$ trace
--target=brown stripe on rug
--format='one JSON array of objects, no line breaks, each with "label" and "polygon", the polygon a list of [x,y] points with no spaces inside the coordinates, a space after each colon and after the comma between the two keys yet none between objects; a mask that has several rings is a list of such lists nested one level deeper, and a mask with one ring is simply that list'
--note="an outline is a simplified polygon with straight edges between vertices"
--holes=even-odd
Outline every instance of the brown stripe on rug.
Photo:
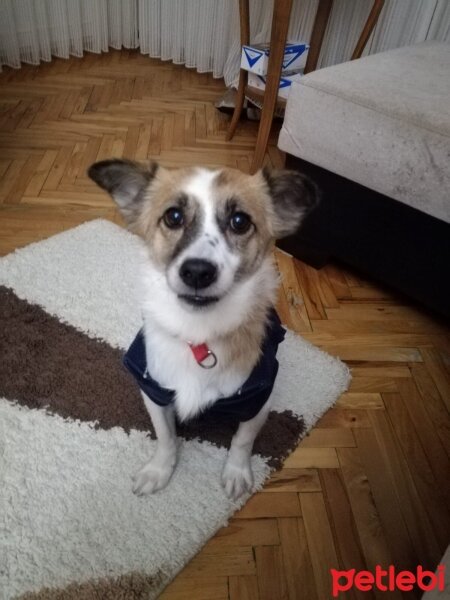
[{"label": "brown stripe on rug", "polygon": [[[153,428],[137,387],[130,376],[122,365],[122,351],[113,348],[103,341],[94,339],[51,316],[38,306],[21,299],[9,288],[0,285],[0,395],[30,408],[44,409],[63,417],[96,423],[96,427],[107,429],[118,426],[128,432],[132,429],[147,431],[154,438]],[[288,411],[280,412],[272,411],[255,444],[254,452],[266,457],[270,466],[277,468],[298,443],[305,430],[304,421]],[[186,439],[206,440],[218,446],[228,447],[237,425],[237,421],[218,419],[207,413],[198,419],[179,426],[179,433]]]},{"label": "brown stripe on rug", "polygon": [[163,577],[150,577],[137,572],[128,574],[115,578],[107,578],[89,581],[82,583],[73,583],[62,589],[53,589],[45,588],[37,592],[30,592],[22,595],[16,600],[134,600],[143,600],[148,598],[151,593],[155,593],[160,589]]}]

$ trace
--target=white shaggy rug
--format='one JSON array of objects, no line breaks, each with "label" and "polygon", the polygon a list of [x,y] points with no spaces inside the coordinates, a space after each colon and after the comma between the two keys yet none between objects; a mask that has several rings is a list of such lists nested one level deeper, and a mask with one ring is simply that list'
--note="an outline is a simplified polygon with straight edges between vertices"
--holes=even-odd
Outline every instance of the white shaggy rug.
[{"label": "white shaggy rug", "polygon": [[[152,496],[139,499],[131,493],[131,475],[148,459],[156,443],[148,436],[149,422],[140,405],[133,381],[121,369],[120,356],[141,326],[134,269],[141,244],[135,236],[104,220],[96,220],[32,245],[0,259],[1,310],[0,315],[0,365],[8,365],[0,383],[0,598],[76,598],[121,597],[128,589],[137,598],[154,598],[248,498],[235,503],[226,498],[219,480],[227,449],[223,438],[184,432],[179,464],[168,488]],[[270,473],[348,386],[350,376],[346,366],[289,331],[278,352],[280,367],[273,395],[274,409],[258,454],[252,458],[256,487],[261,488]],[[118,397],[117,404],[108,404],[109,377]],[[93,376],[101,378],[106,392],[101,397]],[[286,427],[291,433],[290,446],[283,446]],[[128,393],[135,404],[128,409]],[[73,374],[73,362],[80,365]]]}]

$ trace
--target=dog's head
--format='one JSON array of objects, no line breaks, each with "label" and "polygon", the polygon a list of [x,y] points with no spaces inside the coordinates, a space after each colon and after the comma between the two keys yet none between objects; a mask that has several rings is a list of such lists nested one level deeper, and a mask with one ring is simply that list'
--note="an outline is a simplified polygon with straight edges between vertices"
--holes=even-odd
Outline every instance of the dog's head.
[{"label": "dog's head", "polygon": [[228,294],[231,289],[255,273],[270,250],[274,239],[290,235],[297,230],[303,218],[317,202],[316,187],[305,177],[295,171],[261,171],[252,177],[232,169],[208,170],[200,168],[169,170],[152,163],[146,167],[127,160],[107,160],[91,165],[88,175],[102,188],[109,192],[119,207],[130,228],[144,239],[152,261],[165,275],[169,287],[185,306],[197,308],[212,305]]}]

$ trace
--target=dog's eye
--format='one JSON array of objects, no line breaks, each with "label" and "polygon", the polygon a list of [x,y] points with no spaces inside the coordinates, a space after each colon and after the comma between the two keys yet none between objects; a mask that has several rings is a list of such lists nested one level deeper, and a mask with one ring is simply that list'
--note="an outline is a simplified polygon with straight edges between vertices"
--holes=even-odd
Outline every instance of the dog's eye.
[{"label": "dog's eye", "polygon": [[242,212],[235,212],[231,217],[230,222],[230,226],[233,232],[237,234],[243,234],[247,232],[250,228],[252,224],[250,217],[246,213]]},{"label": "dog's eye", "polygon": [[183,212],[180,208],[175,207],[171,207],[164,212],[163,219],[165,224],[168,228],[172,229],[176,229],[182,226],[184,221],[184,217]]}]

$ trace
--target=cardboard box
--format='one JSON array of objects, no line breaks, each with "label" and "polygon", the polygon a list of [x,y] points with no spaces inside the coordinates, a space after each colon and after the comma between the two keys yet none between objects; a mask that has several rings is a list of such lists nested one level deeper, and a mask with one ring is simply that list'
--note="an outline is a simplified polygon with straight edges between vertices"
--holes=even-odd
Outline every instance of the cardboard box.
[{"label": "cardboard box", "polygon": [[[242,47],[241,60],[241,68],[250,72],[263,76],[267,74],[268,64],[268,60],[270,52],[270,44],[256,44]],[[300,42],[286,44],[283,60],[282,71],[291,71],[300,69],[305,67],[307,55],[309,48],[309,44]]]},{"label": "cardboard box", "polygon": [[[278,97],[282,98],[287,99],[290,89],[292,82],[300,80],[303,75],[303,69],[301,69],[296,71],[282,74],[280,80],[278,93]],[[254,73],[249,73],[248,78],[248,85],[255,88],[265,91],[266,81],[267,77],[258,75]]]}]

